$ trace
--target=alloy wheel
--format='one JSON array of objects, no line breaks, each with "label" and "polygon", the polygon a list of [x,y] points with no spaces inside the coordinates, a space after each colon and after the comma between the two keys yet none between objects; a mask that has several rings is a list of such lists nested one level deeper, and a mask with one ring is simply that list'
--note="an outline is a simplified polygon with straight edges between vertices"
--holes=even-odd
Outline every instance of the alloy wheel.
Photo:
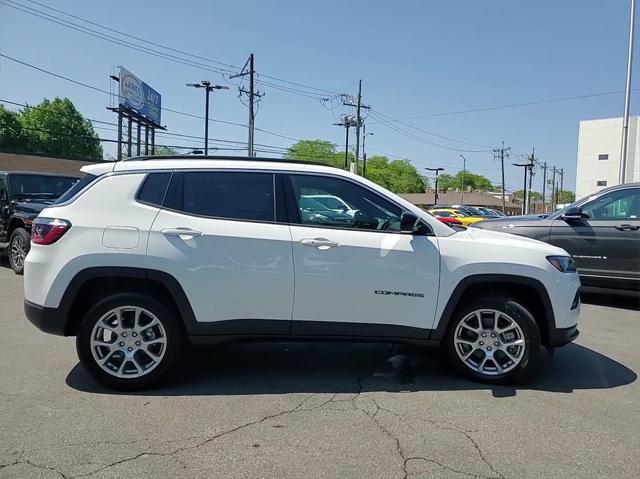
[{"label": "alloy wheel", "polygon": [[121,306],[110,310],[97,321],[92,330],[90,345],[93,357],[101,369],[113,376],[120,378],[136,378],[146,375],[160,364],[165,354],[167,346],[167,337],[165,329],[157,317],[147,309],[135,306]]},{"label": "alloy wheel", "polygon": [[24,267],[24,263],[27,253],[27,244],[24,238],[16,234],[11,244],[11,257],[13,264],[17,269],[21,269]]},{"label": "alloy wheel", "polygon": [[478,309],[466,315],[457,325],[453,339],[456,353],[465,366],[478,373],[484,375],[494,376],[506,373],[517,367],[523,359],[526,345],[525,336],[523,330],[513,318],[505,313],[494,309]]}]

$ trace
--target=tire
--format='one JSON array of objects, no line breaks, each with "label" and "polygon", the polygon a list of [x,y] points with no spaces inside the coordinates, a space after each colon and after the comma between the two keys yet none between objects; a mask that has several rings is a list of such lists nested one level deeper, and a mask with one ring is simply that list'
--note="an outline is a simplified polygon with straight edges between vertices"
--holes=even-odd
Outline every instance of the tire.
[{"label": "tire", "polygon": [[151,296],[134,293],[122,293],[107,297],[96,304],[87,312],[79,328],[76,339],[76,349],[81,363],[96,380],[108,388],[127,391],[147,388],[157,382],[177,362],[184,344],[184,333],[176,315],[162,303]]},{"label": "tire", "polygon": [[16,228],[10,236],[8,251],[9,262],[10,266],[17,275],[22,275],[24,271],[24,261],[30,249],[30,234],[23,228]]},{"label": "tire", "polygon": [[[476,381],[492,384],[501,384],[515,382],[524,378],[534,369],[539,357],[541,345],[541,338],[538,326],[532,314],[518,301],[505,297],[496,296],[474,301],[468,306],[458,308],[445,336],[445,347],[450,359],[459,371]],[[481,324],[478,317],[482,318]]]}]

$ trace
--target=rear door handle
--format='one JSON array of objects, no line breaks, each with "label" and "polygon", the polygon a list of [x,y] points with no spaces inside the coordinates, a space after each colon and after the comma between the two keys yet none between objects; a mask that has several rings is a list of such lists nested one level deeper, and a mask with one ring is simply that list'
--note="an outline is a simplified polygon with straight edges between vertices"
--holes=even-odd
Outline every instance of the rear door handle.
[{"label": "rear door handle", "polygon": [[615,226],[615,228],[621,231],[634,231],[640,229],[640,226],[638,226],[627,224],[623,224]]},{"label": "rear door handle", "polygon": [[323,238],[306,238],[308,239],[303,239],[299,242],[304,246],[315,247],[319,249],[324,250],[339,246],[339,243]]},{"label": "rear door handle", "polygon": [[176,228],[166,228],[161,230],[161,233],[165,236],[176,236],[183,237],[181,236],[190,237],[198,237],[202,236],[202,232],[191,229],[189,228],[180,227]]}]

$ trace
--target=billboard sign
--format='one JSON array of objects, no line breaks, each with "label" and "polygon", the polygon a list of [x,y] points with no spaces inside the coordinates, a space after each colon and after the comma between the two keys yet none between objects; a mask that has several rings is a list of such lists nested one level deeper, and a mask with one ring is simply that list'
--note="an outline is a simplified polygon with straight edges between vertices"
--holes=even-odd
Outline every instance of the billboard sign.
[{"label": "billboard sign", "polygon": [[161,95],[156,91],[122,66],[120,66],[119,83],[119,106],[133,111],[145,117],[149,120],[159,125],[161,120]]}]

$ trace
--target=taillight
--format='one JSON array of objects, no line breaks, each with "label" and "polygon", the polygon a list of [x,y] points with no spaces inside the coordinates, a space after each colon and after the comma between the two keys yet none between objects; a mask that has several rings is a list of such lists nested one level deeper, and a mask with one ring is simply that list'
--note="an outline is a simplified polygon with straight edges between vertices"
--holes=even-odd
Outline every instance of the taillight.
[{"label": "taillight", "polygon": [[33,220],[31,236],[31,241],[33,244],[48,245],[55,243],[59,239],[70,229],[71,223],[62,219],[44,218],[38,217]]}]

